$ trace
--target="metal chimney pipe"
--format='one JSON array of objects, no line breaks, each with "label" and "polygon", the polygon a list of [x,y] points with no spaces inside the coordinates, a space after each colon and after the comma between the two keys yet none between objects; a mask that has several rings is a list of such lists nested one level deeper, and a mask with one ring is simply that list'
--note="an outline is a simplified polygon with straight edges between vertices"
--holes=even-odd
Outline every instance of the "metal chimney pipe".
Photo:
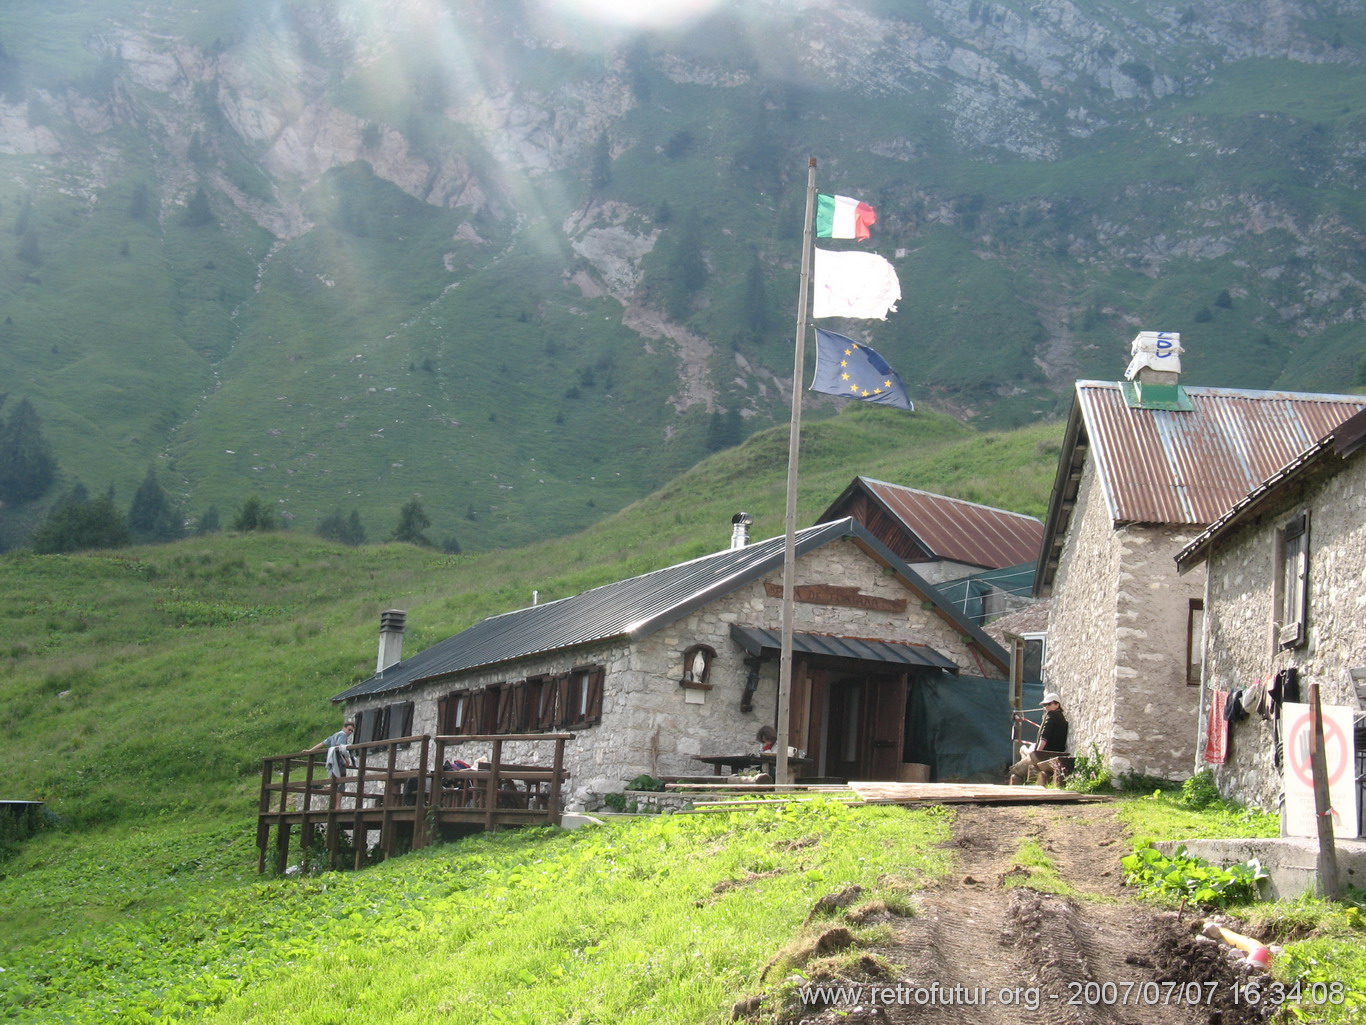
[{"label": "metal chimney pipe", "polygon": [[376,673],[380,673],[402,660],[403,639],[406,626],[406,612],[392,608],[381,613],[379,643]]},{"label": "metal chimney pipe", "polygon": [[732,532],[730,548],[734,549],[743,548],[749,544],[749,528],[754,521],[748,513],[740,512],[732,517]]}]

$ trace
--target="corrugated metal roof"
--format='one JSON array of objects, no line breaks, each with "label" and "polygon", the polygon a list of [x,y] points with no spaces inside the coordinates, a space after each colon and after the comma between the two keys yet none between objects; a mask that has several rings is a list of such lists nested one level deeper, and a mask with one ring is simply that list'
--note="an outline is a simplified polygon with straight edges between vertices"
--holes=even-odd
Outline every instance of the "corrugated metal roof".
[{"label": "corrugated metal roof", "polygon": [[[793,632],[793,652],[940,669],[955,673],[961,668],[954,662],[927,645],[808,633]],[[756,655],[765,650],[776,651],[781,650],[781,634],[767,629],[731,624],[731,635],[745,650]]]},{"label": "corrugated metal roof", "polygon": [[1043,533],[1043,522],[1033,517],[870,478],[860,475],[820,519],[840,515],[851,494],[861,487],[902,524],[926,552],[936,557],[992,569],[1008,567],[1037,560]]},{"label": "corrugated metal roof", "polygon": [[[1334,457],[1344,461],[1357,451],[1366,435],[1366,408],[1348,419],[1263,481],[1210,525],[1174,557],[1183,570],[1207,557],[1211,544],[1254,514],[1268,502],[1276,500],[1280,490],[1288,483],[1296,481],[1316,467]],[[1341,466],[1335,466],[1330,472],[1338,472]]]},{"label": "corrugated metal roof", "polygon": [[[646,635],[782,566],[785,538],[780,536],[735,549],[727,550],[583,592],[578,595],[491,617],[394,665],[334,697],[333,702],[393,691],[422,681],[554,651],[613,639]],[[1008,664],[1007,656],[994,641],[947,605],[934,587],[903,563],[857,521],[849,518],[796,531],[797,556],[846,537],[852,538],[939,608],[939,612],[1001,667]]]},{"label": "corrugated metal roof", "polygon": [[1075,392],[1112,522],[1204,525],[1215,521],[1260,483],[1366,405],[1366,397],[1184,386],[1194,409],[1182,411],[1130,407],[1118,382],[1078,381]]}]

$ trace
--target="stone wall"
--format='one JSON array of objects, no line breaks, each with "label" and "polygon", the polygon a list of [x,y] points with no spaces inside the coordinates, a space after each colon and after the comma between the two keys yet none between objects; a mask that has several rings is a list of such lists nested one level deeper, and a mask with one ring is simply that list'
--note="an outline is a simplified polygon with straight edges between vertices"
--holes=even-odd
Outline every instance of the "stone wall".
[{"label": "stone wall", "polygon": [[[770,656],[762,665],[751,712],[739,711],[747,673],[746,652],[730,638],[731,623],[781,630],[781,598],[771,595],[765,583],[781,585],[781,568],[647,636],[549,654],[462,675],[403,692],[352,703],[349,712],[403,700],[414,700],[414,734],[435,733],[437,699],[452,691],[600,664],[606,667],[601,722],[582,729],[566,747],[566,766],[571,771],[571,805],[597,807],[601,794],[621,791],[621,782],[639,775],[694,775],[711,771],[694,756],[754,751],[758,726],[775,723],[779,659]],[[827,545],[798,559],[795,583],[856,586],[861,594],[906,601],[905,612],[797,602],[794,606],[794,630],[928,644],[975,675],[981,672],[959,633],[849,539]],[[681,687],[684,651],[696,644],[709,645],[717,652],[709,673],[710,691]],[[552,754],[548,743],[511,743],[504,746],[504,761],[545,764]],[[487,743],[462,746],[458,755],[470,762],[489,754]]]},{"label": "stone wall", "polygon": [[[1366,666],[1366,456],[1360,452],[1334,477],[1320,471],[1297,481],[1283,498],[1215,543],[1209,554],[1207,612],[1208,651],[1203,689],[1238,690],[1290,666],[1299,669],[1302,698],[1307,701],[1309,684],[1318,683],[1323,705],[1357,705],[1348,669]],[[1266,810],[1276,810],[1281,789],[1280,772],[1275,768],[1272,724],[1254,715],[1230,726],[1228,761],[1211,768],[1224,796]],[[1300,648],[1279,649],[1275,642],[1274,589],[1278,527],[1303,510],[1309,511],[1309,606],[1306,643]]]},{"label": "stone wall", "polygon": [[1186,636],[1189,599],[1203,596],[1203,574],[1197,570],[1178,577],[1173,557],[1194,535],[1194,529],[1136,525],[1113,526],[1092,461],[1087,462],[1054,585],[1044,676],[1046,687],[1059,692],[1071,724],[1070,748],[1077,754],[1099,753],[1113,773],[1139,773],[1180,780],[1191,773],[1200,690],[1186,683]]},{"label": "stone wall", "polygon": [[1120,553],[1112,535],[1111,522],[1092,462],[1088,460],[1083,472],[1072,517],[1054,581],[1043,674],[1045,688],[1058,691],[1070,724],[1069,746],[1074,753],[1091,755],[1093,747],[1108,760],[1114,723],[1115,635],[1115,610]]}]

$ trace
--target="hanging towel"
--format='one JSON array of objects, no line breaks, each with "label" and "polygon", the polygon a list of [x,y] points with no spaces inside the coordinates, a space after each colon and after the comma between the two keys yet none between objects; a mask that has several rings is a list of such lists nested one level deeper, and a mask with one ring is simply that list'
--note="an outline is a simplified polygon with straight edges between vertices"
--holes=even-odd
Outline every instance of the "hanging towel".
[{"label": "hanging towel", "polygon": [[1228,724],[1225,718],[1225,706],[1229,697],[1228,691],[1211,690],[1209,706],[1207,711],[1206,726],[1207,733],[1203,759],[1207,764],[1222,764],[1226,761],[1228,744]]}]

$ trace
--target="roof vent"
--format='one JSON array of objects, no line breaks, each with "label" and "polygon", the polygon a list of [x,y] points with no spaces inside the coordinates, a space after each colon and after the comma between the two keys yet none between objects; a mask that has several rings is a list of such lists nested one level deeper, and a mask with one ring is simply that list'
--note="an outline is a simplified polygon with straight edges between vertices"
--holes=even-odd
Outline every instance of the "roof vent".
[{"label": "roof vent", "polygon": [[749,544],[749,528],[753,522],[752,516],[744,512],[739,512],[732,517],[732,532],[730,548],[734,549],[743,548]]},{"label": "roof vent", "polygon": [[406,612],[392,609],[381,612],[379,644],[376,673],[380,673],[402,660],[403,639],[406,626]]}]

